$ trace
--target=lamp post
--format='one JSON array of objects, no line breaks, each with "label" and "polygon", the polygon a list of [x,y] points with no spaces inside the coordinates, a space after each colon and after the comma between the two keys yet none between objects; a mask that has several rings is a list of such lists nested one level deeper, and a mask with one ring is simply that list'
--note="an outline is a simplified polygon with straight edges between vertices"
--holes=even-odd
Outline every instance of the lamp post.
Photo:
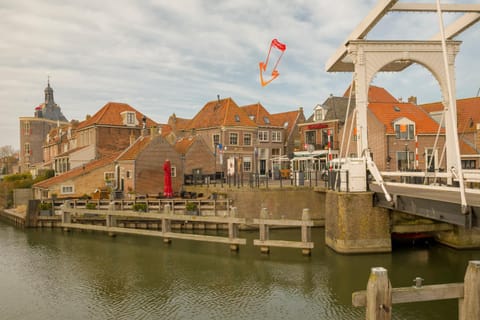
[{"label": "lamp post", "polygon": [[214,146],[214,185],[216,188],[216,177],[217,179],[216,172],[216,163],[217,163],[216,159],[217,153],[217,149],[218,143],[215,143]]}]

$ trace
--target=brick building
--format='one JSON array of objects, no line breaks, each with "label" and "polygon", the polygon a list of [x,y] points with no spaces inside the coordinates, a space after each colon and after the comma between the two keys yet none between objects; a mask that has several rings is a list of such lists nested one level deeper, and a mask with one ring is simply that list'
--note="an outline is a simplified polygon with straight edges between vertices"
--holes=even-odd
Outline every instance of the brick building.
[{"label": "brick building", "polygon": [[54,98],[53,90],[48,82],[47,86],[44,91],[46,100],[35,108],[34,117],[19,117],[20,131],[19,135],[20,137],[19,168],[21,172],[31,171],[35,174],[36,170],[43,167],[44,161],[44,157],[43,144],[49,132],[56,127],[68,125],[68,121],[62,113],[60,107],[55,103]]},{"label": "brick building", "polygon": [[[459,99],[456,101],[457,111],[457,126],[459,138],[462,168],[467,169],[480,169],[480,97],[472,97],[474,98]],[[423,104],[419,106],[427,111],[433,119],[434,118],[439,124],[441,121],[441,116],[443,112],[443,105],[440,101],[435,103]]]}]

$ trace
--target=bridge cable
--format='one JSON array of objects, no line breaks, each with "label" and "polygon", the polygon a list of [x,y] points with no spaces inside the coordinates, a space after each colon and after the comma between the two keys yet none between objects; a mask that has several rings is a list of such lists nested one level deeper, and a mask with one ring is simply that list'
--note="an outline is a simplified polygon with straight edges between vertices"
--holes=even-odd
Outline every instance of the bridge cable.
[{"label": "bridge cable", "polygon": [[[345,116],[345,122],[344,128],[346,129],[347,128],[348,118],[350,107],[352,94],[354,81],[355,75],[354,71],[352,74],[352,79],[350,87],[348,100],[346,113]],[[345,138],[345,134],[346,130],[344,130],[343,129],[342,138],[342,139],[340,147],[340,153],[339,155],[340,159],[342,158],[343,148]],[[351,129],[350,131],[349,141],[348,143],[345,156],[345,158],[347,154],[349,149],[350,138],[351,134]],[[351,128],[353,128],[353,115],[352,118],[352,123]]]},{"label": "bridge cable", "polygon": [[[437,10],[441,35],[441,39],[443,55],[443,59],[448,92],[449,106],[448,110],[451,120],[456,119],[456,114],[454,114],[456,103],[453,96],[449,68],[447,52],[445,35],[443,19],[443,15],[441,9],[440,0],[436,1],[437,6]],[[458,179],[460,191],[461,203],[461,210],[463,214],[468,214],[468,208],[466,200],[464,180],[463,174],[461,166],[459,145],[458,138],[458,134],[456,124],[452,124],[453,138],[455,142],[453,146],[454,148],[456,160],[455,162],[458,168],[451,167],[450,170],[455,169],[458,175]]]}]

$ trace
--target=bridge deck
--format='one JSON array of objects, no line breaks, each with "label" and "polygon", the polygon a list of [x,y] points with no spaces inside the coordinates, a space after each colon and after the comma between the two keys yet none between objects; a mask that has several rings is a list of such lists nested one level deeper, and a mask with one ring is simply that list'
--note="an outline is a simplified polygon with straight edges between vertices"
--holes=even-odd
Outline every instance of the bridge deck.
[{"label": "bridge deck", "polygon": [[447,222],[453,224],[469,228],[471,227],[480,228],[480,221],[476,218],[480,216],[480,190],[472,189],[466,189],[466,198],[470,211],[466,214],[462,214],[461,209],[461,203],[459,189],[454,187],[417,185],[397,183],[389,183],[385,185],[387,190],[392,196],[395,202],[391,203],[386,201],[381,188],[377,183],[369,184],[370,190],[376,193],[375,204],[378,206],[397,210],[439,221]]}]

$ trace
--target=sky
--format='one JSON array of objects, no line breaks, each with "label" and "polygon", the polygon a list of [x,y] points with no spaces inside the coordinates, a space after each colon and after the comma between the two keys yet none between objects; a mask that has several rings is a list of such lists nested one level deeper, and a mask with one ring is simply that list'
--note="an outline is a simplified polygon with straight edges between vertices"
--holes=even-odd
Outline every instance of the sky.
[{"label": "sky", "polygon": [[[166,123],[170,115],[191,119],[208,101],[230,97],[240,106],[259,102],[271,113],[290,111],[303,107],[305,116],[311,115],[314,107],[324,102],[330,94],[341,96],[351,83],[352,73],[326,73],[325,64],[362,20],[377,4],[377,0],[261,0],[104,0],[100,1],[84,0],[1,0],[0,5],[0,100],[2,113],[0,117],[0,146],[9,145],[19,149],[19,117],[33,116],[35,107],[44,101],[44,91],[49,77],[55,100],[68,120],[84,120],[87,114],[92,115],[110,101],[127,103],[157,122]],[[427,13],[389,13],[366,37],[372,40],[426,40],[439,32],[438,16]],[[400,73],[378,73],[372,84],[385,88],[397,98],[417,96],[419,104],[442,100],[437,82],[425,68],[415,65]],[[464,42],[456,59],[457,99],[476,96],[480,88],[480,66],[478,41],[480,34],[480,22],[455,38]],[[278,66],[279,77],[263,88],[259,80],[259,62],[265,61],[270,43],[275,38],[288,46]],[[444,18],[445,25],[457,18],[458,14],[446,13]],[[475,3],[479,0],[447,1],[441,3]],[[408,0],[412,2],[436,3],[433,1]]]}]

